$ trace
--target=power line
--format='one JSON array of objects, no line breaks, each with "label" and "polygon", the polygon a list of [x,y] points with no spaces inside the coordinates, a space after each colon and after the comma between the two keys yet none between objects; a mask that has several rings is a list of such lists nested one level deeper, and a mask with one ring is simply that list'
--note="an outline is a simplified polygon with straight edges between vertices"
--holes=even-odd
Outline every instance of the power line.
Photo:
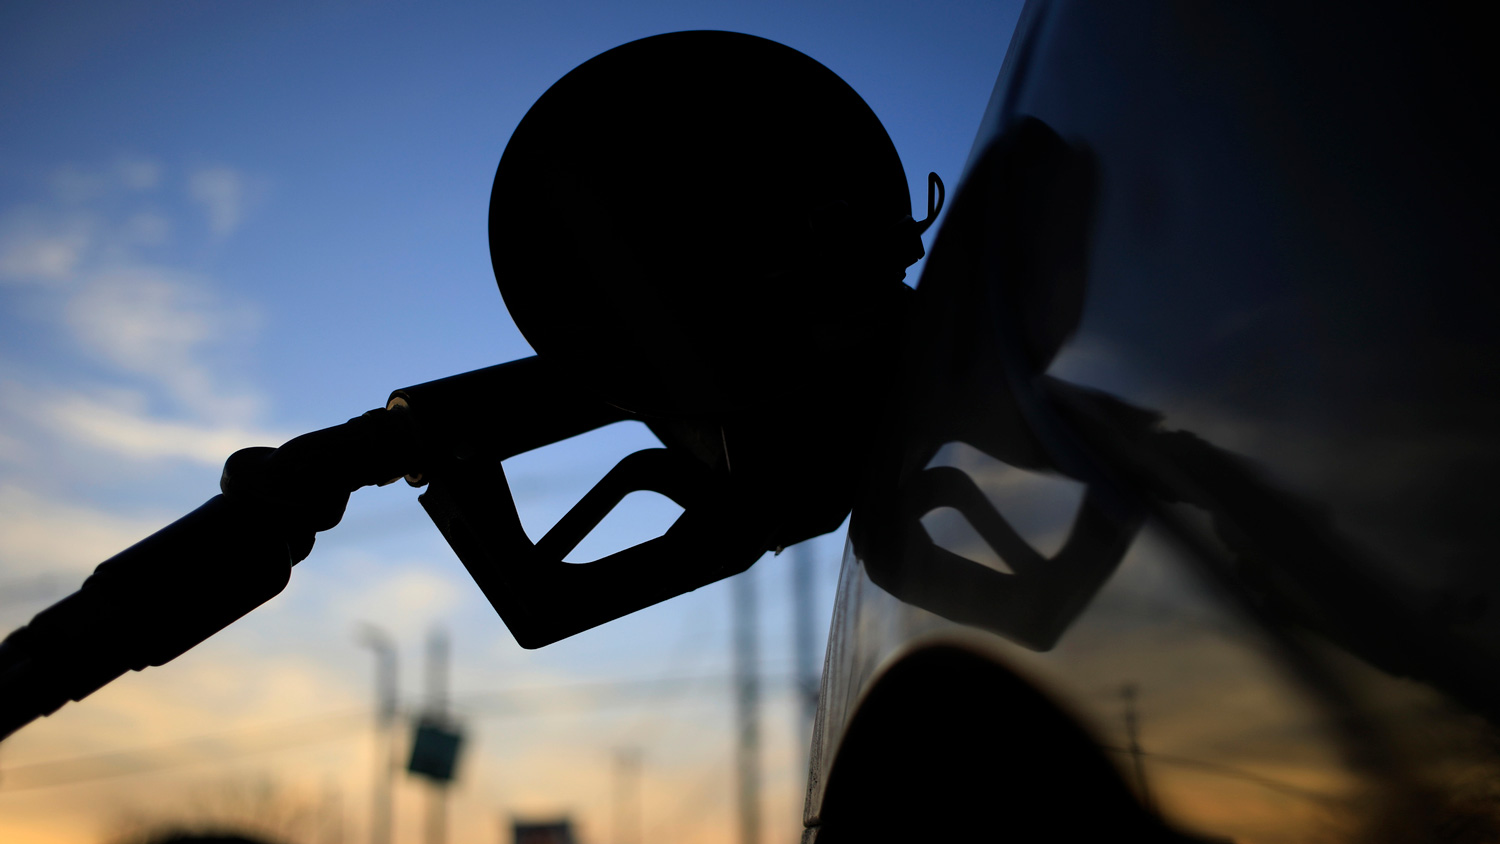
[{"label": "power line", "polygon": [[[187,738],[152,746],[0,768],[0,793],[71,784],[112,777],[142,774],[347,738],[368,727],[369,710],[359,709]],[[721,693],[709,684],[729,682],[733,675],[714,674],[637,680],[608,681],[515,688],[465,696],[460,706],[468,715],[495,717],[525,717],[559,711],[556,703],[544,700],[550,695],[565,696],[573,711],[602,708],[626,702],[624,693]],[[579,691],[594,694],[591,700],[577,700]],[[788,684],[791,677],[775,677]],[[538,706],[545,707],[547,713],[537,713]]]},{"label": "power line", "polygon": [[54,574],[45,574],[0,581],[0,609],[40,602],[63,596],[79,587],[87,573],[70,575]]},{"label": "power line", "polygon": [[[687,675],[628,680],[602,681],[519,688],[467,695],[455,702],[454,707],[466,714],[481,717],[534,715],[538,705],[552,706],[557,703],[588,709],[628,704],[640,699],[653,699],[661,696],[690,694],[719,695],[722,684],[735,680],[738,674],[717,674]],[[761,674],[762,679],[777,687],[790,687],[795,680],[791,674]]]},{"label": "power line", "polygon": [[[683,615],[677,643],[663,661],[662,666],[650,679],[669,681],[673,678],[684,675],[688,667],[698,670],[700,661],[711,656],[711,652],[700,647],[705,618],[709,605],[703,602],[695,602],[689,612]],[[685,684],[657,697],[639,698],[636,716],[630,725],[621,725],[620,732],[630,742],[637,744],[649,743],[657,733],[670,725],[659,716],[664,704],[672,705],[677,697],[688,694],[700,693],[704,690],[696,684]]]},{"label": "power line", "polygon": [[1170,754],[1166,754],[1134,748],[1124,748],[1100,744],[1101,749],[1108,752],[1141,757],[1165,764],[1194,768],[1223,777],[1248,782],[1285,795],[1320,802],[1334,801],[1339,798],[1229,765]]},{"label": "power line", "polygon": [[346,713],[318,716],[285,723],[200,736],[155,746],[10,767],[0,770],[0,793],[62,785],[113,777],[146,773],[176,767],[285,749],[339,739],[354,733],[368,723],[368,713],[362,709]]}]

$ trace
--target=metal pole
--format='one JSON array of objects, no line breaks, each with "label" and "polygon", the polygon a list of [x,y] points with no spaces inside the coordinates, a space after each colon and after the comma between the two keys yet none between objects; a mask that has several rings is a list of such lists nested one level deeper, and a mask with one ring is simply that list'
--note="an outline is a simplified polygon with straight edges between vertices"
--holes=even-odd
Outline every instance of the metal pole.
[{"label": "metal pole", "polygon": [[1148,812],[1153,811],[1152,803],[1143,764],[1143,751],[1139,743],[1139,726],[1136,708],[1137,688],[1134,684],[1127,684],[1122,687],[1121,694],[1124,701],[1125,724],[1128,740],[1128,750],[1132,758],[1135,777],[1139,788],[1141,803]]},{"label": "metal pole", "polygon": [[394,805],[393,782],[395,770],[394,743],[393,739],[397,705],[397,652],[394,642],[387,632],[373,625],[365,624],[360,627],[358,635],[360,644],[372,649],[376,657],[376,712],[375,773],[372,800],[371,844],[391,844],[394,819]]},{"label": "metal pole", "polygon": [[616,749],[615,756],[615,821],[614,844],[641,844],[642,813],[641,808],[641,768],[642,752],[640,748],[631,747]]},{"label": "metal pole", "polygon": [[[446,713],[448,684],[449,640],[445,631],[435,627],[430,633],[427,645],[426,679],[427,707],[429,712],[439,720],[445,720]],[[427,844],[444,844],[447,824],[447,784],[433,781],[428,797],[426,835]]]},{"label": "metal pole", "polygon": [[322,844],[343,844],[343,808],[341,791],[332,782],[325,783],[321,810]]},{"label": "metal pole", "polygon": [[760,696],[758,676],[756,592],[749,571],[732,579],[734,634],[734,652],[738,739],[737,746],[738,793],[741,844],[760,844],[760,797],[759,710]]},{"label": "metal pole", "polygon": [[816,666],[816,636],[813,604],[814,578],[814,559],[810,543],[804,542],[791,548],[792,611],[796,702],[794,706],[795,733],[803,750],[801,761],[803,769],[808,768],[812,729],[818,705],[820,679]]}]

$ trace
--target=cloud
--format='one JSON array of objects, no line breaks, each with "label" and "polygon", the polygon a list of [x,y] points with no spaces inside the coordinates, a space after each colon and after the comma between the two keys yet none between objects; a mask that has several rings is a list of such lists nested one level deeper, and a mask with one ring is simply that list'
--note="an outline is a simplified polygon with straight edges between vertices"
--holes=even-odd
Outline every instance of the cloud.
[{"label": "cloud", "polygon": [[159,163],[143,158],[122,159],[117,165],[115,171],[121,185],[128,189],[135,190],[150,190],[156,188],[161,180],[163,169]]},{"label": "cloud", "polygon": [[[154,189],[161,179],[162,166],[146,159],[123,160],[112,169],[89,170],[70,166],[57,169],[50,178],[51,200],[38,205],[13,206],[0,215],[0,282],[64,285],[75,282],[84,271],[118,263],[131,263],[135,249],[166,244],[172,231],[171,221],[158,209],[130,195]],[[232,218],[238,219],[237,204],[230,208]]]},{"label": "cloud", "polygon": [[122,242],[128,246],[153,246],[163,244],[169,240],[172,232],[171,222],[163,215],[147,211],[143,211],[130,215],[121,228]]},{"label": "cloud", "polygon": [[83,261],[93,242],[92,227],[86,219],[77,215],[47,215],[36,209],[22,209],[12,210],[0,219],[0,282],[57,283],[70,279]]},{"label": "cloud", "polygon": [[378,578],[372,569],[370,579],[359,589],[340,593],[331,604],[333,614],[346,620],[345,625],[350,630],[359,622],[377,622],[403,642],[420,636],[454,610],[472,586],[413,564],[390,570],[386,576]]},{"label": "cloud", "polygon": [[[59,314],[61,325],[81,349],[123,373],[148,379],[191,415],[217,421],[252,418],[261,411],[260,397],[225,383],[222,365],[215,366],[211,353],[224,351],[227,344],[250,339],[259,320],[255,310],[243,302],[225,302],[210,279],[143,258],[143,250],[160,247],[172,240],[173,222],[158,206],[142,205],[128,194],[152,189],[162,178],[162,166],[146,159],[120,161],[113,169],[62,167],[53,176],[51,205],[16,207],[0,215],[0,283],[37,284],[66,298],[34,312]],[[199,170],[190,177],[190,193],[208,208],[212,228],[220,235],[232,230],[239,222],[243,179],[229,168]],[[203,437],[190,437],[183,450],[192,451]]]},{"label": "cloud", "polygon": [[64,204],[75,205],[93,202],[105,196],[118,183],[113,173],[70,164],[59,167],[50,174],[49,183],[53,197]]},{"label": "cloud", "polygon": [[0,484],[0,559],[7,580],[30,575],[68,573],[86,574],[96,565],[166,524],[160,517],[128,517],[84,505],[49,498],[10,482]]},{"label": "cloud", "polygon": [[77,339],[108,356],[123,368],[134,371],[148,371],[165,363],[172,363],[215,334],[214,318],[206,311],[206,297],[199,286],[188,283],[184,277],[169,270],[145,267],[115,270],[96,276],[86,289],[79,292],[68,304],[67,320]]},{"label": "cloud", "polygon": [[74,392],[63,394],[44,401],[38,408],[39,416],[55,430],[95,447],[135,460],[183,459],[213,467],[220,466],[228,455],[241,448],[259,445],[281,445],[290,435],[233,424],[219,425],[208,423],[159,419],[146,412],[144,397],[137,394],[122,393],[95,395]]},{"label": "cloud", "polygon": [[257,321],[254,312],[246,306],[226,306],[210,294],[207,283],[195,277],[162,267],[121,267],[95,275],[72,296],[65,307],[65,322],[80,345],[122,371],[151,378],[165,387],[172,396],[190,410],[217,419],[249,419],[259,408],[259,400],[250,395],[225,393],[216,374],[203,362],[206,348],[249,333]]},{"label": "cloud", "polygon": [[245,193],[245,183],[243,177],[235,170],[223,166],[199,169],[189,176],[188,190],[190,197],[202,206],[207,216],[210,230],[217,236],[221,237],[233,232],[241,222]]},{"label": "cloud", "polygon": [[0,462],[16,462],[22,459],[30,449],[29,444],[22,439],[6,431],[0,431]]},{"label": "cloud", "polygon": [[[27,361],[28,377],[15,370],[1,387],[0,400],[13,422],[29,422],[31,426],[10,426],[0,436],[0,454],[14,477],[41,470],[37,455],[47,439],[61,438],[135,460],[182,460],[217,467],[230,452],[248,445],[278,445],[288,436],[258,429],[253,422],[265,412],[262,396],[227,377],[259,327],[258,313],[250,303],[226,299],[212,279],[179,268],[163,248],[173,239],[174,218],[192,209],[160,195],[145,195],[161,184],[165,169],[155,161],[136,156],[98,167],[63,166],[54,171],[37,204],[0,209],[0,281],[32,286],[23,309],[7,309],[6,319],[40,319],[40,328],[108,367],[105,372],[80,370],[66,355]],[[187,183],[190,199],[205,204],[215,233],[229,233],[240,221],[244,179],[227,167],[192,172]]]}]

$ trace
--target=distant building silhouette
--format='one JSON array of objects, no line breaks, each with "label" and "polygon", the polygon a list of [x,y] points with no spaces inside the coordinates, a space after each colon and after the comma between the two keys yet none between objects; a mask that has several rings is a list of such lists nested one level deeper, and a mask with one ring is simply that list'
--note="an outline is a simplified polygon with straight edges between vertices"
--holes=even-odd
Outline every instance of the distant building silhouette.
[{"label": "distant building silhouette", "polygon": [[266,839],[229,831],[217,832],[184,832],[170,831],[157,834],[142,840],[142,844],[273,844]]},{"label": "distant building silhouette", "polygon": [[564,817],[559,819],[541,822],[513,820],[513,844],[577,844],[570,818]]}]

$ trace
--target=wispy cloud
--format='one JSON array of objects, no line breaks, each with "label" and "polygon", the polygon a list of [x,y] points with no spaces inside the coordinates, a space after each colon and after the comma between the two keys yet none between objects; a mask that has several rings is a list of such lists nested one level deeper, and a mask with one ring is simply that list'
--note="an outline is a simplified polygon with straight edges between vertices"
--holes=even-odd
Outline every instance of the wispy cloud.
[{"label": "wispy cloud", "polygon": [[114,168],[121,185],[127,189],[140,191],[156,189],[161,182],[164,169],[160,163],[146,158],[135,157],[121,159]]},{"label": "wispy cloud", "polygon": [[49,213],[37,208],[16,208],[0,216],[0,283],[31,283],[56,284],[70,280],[82,263],[94,239],[91,223],[82,215]]},{"label": "wispy cloud", "polygon": [[0,558],[4,563],[5,577],[12,578],[45,573],[75,572],[82,575],[99,563],[161,527],[163,523],[160,517],[128,517],[90,506],[44,496],[11,482],[0,483]]},{"label": "wispy cloud", "polygon": [[218,166],[203,168],[195,171],[189,176],[188,188],[190,197],[200,205],[206,214],[210,230],[214,235],[222,237],[231,233],[240,225],[246,196],[246,181],[238,171],[227,167]]},{"label": "wispy cloud", "polygon": [[377,621],[400,639],[411,639],[419,636],[453,610],[467,594],[467,585],[424,568],[408,565],[392,570],[388,568],[383,576],[372,570],[370,579],[358,588],[341,593],[332,601],[329,610],[333,616],[343,619],[344,626],[351,630],[358,622]]},{"label": "wispy cloud", "polygon": [[184,459],[211,467],[221,465],[228,455],[241,448],[256,445],[279,445],[291,437],[286,434],[242,425],[170,420],[157,417],[146,411],[142,395],[116,392],[93,395],[74,392],[54,396],[37,405],[36,414],[66,436],[117,455],[136,460]]},{"label": "wispy cloud", "polygon": [[255,327],[256,315],[247,305],[233,305],[210,292],[211,288],[202,278],[160,267],[139,266],[108,269],[89,278],[68,301],[65,310],[66,325],[79,345],[124,372],[151,378],[164,387],[176,401],[195,412],[217,419],[252,418],[259,409],[259,400],[248,394],[227,394],[219,386],[220,378],[205,362],[210,347],[249,333]]},{"label": "wispy cloud", "polygon": [[[26,311],[66,347],[105,366],[104,371],[69,370],[65,361],[46,360],[30,378],[13,373],[0,400],[18,418],[33,422],[30,437],[62,437],[133,460],[181,460],[216,465],[237,448],[250,444],[278,444],[287,437],[258,430],[256,422],[265,412],[263,397],[235,377],[235,352],[249,349],[260,321],[253,303],[227,298],[212,278],[188,268],[168,250],[177,230],[176,219],[202,209],[216,238],[229,234],[242,222],[245,177],[229,167],[202,168],[173,181],[161,163],[136,156],[98,167],[58,167],[33,203],[0,210],[0,284],[32,290]],[[26,454],[29,444],[16,429],[0,442],[0,457]],[[183,193],[165,196],[162,186],[181,185]]]},{"label": "wispy cloud", "polygon": [[167,242],[171,236],[173,227],[169,219],[162,214],[149,211],[141,211],[131,215],[123,224],[121,228],[122,241],[127,247],[140,246],[156,246]]}]

